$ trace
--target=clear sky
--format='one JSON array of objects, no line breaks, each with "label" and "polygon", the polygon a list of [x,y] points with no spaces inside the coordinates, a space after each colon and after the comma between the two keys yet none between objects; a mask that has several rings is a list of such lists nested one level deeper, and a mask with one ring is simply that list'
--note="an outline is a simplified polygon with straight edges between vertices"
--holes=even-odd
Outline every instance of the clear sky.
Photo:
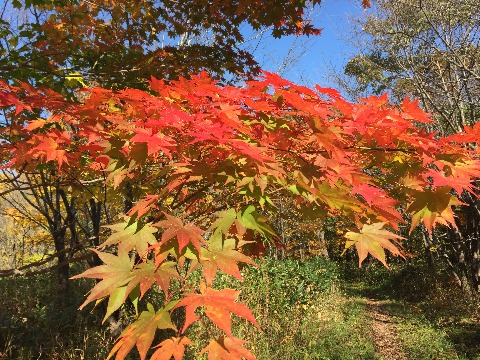
[{"label": "clear sky", "polygon": [[[360,0],[323,0],[321,6],[316,6],[313,13],[309,16],[317,27],[323,28],[322,35],[308,38],[304,37],[297,38],[293,36],[280,39],[264,38],[260,41],[251,41],[257,47],[255,53],[256,58],[265,70],[277,72],[293,82],[304,85],[312,86],[318,83],[322,86],[336,86],[329,80],[329,76],[335,69],[341,72],[347,61],[355,52],[355,46],[348,40],[352,33],[352,18],[360,16],[365,13]],[[291,55],[295,58],[300,55],[298,61],[283,62],[293,44]]]}]

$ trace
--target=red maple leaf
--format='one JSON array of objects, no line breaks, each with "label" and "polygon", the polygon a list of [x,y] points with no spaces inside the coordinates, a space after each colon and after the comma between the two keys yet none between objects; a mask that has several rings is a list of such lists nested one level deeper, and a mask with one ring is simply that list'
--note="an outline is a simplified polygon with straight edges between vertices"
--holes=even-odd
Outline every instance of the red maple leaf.
[{"label": "red maple leaf", "polygon": [[161,151],[171,159],[171,151],[176,145],[175,141],[170,137],[157,132],[153,129],[148,130],[140,128],[135,129],[136,134],[130,139],[132,142],[143,143],[147,144],[148,151],[148,155],[156,154]]},{"label": "red maple leaf", "polygon": [[56,161],[60,168],[64,162],[68,164],[68,160],[66,150],[58,148],[58,138],[51,135],[49,136],[34,136],[39,142],[32,150],[32,156],[37,157],[40,155],[44,157],[46,162],[52,161]]},{"label": "red maple leaf", "polygon": [[158,200],[159,196],[157,195],[147,195],[141,199],[135,202],[135,204],[130,210],[127,215],[132,216],[136,214],[137,219],[141,217],[155,207],[153,204]]},{"label": "red maple leaf", "polygon": [[434,121],[430,118],[432,114],[427,113],[422,110],[418,105],[418,99],[410,102],[408,95],[407,95],[401,105],[405,115],[404,114],[405,118],[410,119],[414,121],[427,123],[431,123]]},{"label": "red maple leaf", "polygon": [[9,85],[5,85],[5,86],[9,92],[0,91],[0,107],[7,106],[15,106],[15,115],[19,114],[24,110],[32,111],[32,108],[28,105],[23,102],[15,95],[10,91],[16,89],[8,86]]}]

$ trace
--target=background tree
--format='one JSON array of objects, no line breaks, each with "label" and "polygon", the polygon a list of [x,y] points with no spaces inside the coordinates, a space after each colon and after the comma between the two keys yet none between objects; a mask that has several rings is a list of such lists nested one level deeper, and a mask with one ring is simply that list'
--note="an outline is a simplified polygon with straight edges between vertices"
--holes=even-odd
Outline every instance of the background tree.
[{"label": "background tree", "polygon": [[[478,1],[470,0],[437,1],[423,0],[408,0],[396,1],[383,0],[376,2],[365,18],[359,22],[359,42],[362,46],[361,52],[350,60],[344,70],[348,78],[344,83],[354,97],[390,90],[395,100],[400,101],[406,94],[412,98],[418,98],[423,109],[432,114],[437,121],[427,126],[443,136],[463,131],[468,126],[474,126],[478,121],[480,112],[480,8]],[[470,207],[457,206],[456,228],[446,231],[435,232],[433,236],[425,232],[423,237],[428,259],[433,271],[432,259],[436,257],[445,260],[464,289],[472,288],[478,291],[480,284],[480,248],[478,227],[480,211],[476,193],[462,193],[462,201]]]},{"label": "background tree", "polygon": [[444,135],[461,131],[465,125],[473,126],[478,118],[479,104],[478,92],[480,77],[480,32],[479,28],[480,10],[476,1],[419,1],[415,0],[389,1],[378,1],[360,24],[364,35],[361,42],[363,51],[348,62],[344,73],[356,80],[355,90],[360,96],[363,91],[379,94],[389,89],[397,100],[402,100],[406,93],[413,98],[419,98],[423,107],[429,112],[435,114],[439,127],[435,129]]},{"label": "background tree", "polygon": [[[243,1],[159,1],[154,0],[116,1],[105,0],[64,2],[60,1],[32,2],[9,1],[4,0],[1,25],[3,37],[0,47],[0,69],[11,79],[20,79],[51,86],[66,83],[100,84],[106,87],[146,87],[145,79],[151,76],[173,79],[206,69],[220,79],[229,79],[259,74],[259,68],[251,53],[241,47],[245,40],[241,27],[248,26],[254,31],[270,31],[275,38],[289,34],[312,35],[320,33],[303,16],[307,3],[299,0],[286,2],[278,0],[273,2]],[[319,4],[319,0],[309,1],[312,5]]]},{"label": "background tree", "polygon": [[42,215],[35,211],[26,201],[22,201],[21,195],[17,192],[12,192],[4,196],[0,204],[1,221],[0,246],[0,269],[18,269],[29,263],[41,260],[46,253],[52,250],[52,240],[46,227],[43,222]]}]

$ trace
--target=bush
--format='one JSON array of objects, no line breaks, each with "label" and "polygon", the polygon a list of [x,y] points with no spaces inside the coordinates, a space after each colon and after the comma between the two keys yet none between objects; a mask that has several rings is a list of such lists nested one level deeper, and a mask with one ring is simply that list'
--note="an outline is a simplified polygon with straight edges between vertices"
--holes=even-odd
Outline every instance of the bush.
[{"label": "bush", "polygon": [[77,281],[70,284],[72,288],[71,295],[67,304],[58,304],[55,299],[56,291],[56,273],[26,277],[0,278],[0,301],[2,308],[0,315],[0,358],[11,359],[105,359],[114,339],[108,334],[108,330],[102,328],[101,323],[102,318],[99,311],[90,312],[77,310],[90,286],[86,281]]}]

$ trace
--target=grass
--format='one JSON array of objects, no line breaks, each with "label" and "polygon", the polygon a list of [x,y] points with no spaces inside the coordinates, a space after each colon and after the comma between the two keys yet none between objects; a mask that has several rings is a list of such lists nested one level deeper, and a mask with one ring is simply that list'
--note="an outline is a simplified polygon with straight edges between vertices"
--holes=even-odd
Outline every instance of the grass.
[{"label": "grass", "polygon": [[333,359],[376,359],[375,351],[368,335],[368,324],[363,315],[364,308],[340,293],[339,288],[338,269],[333,264],[322,259],[313,259],[303,262],[292,260],[277,262],[268,258],[259,269],[251,268],[242,287],[242,298],[255,314],[263,330],[259,332],[238,324],[236,329],[241,337],[251,342],[251,349],[258,359]]},{"label": "grass", "polygon": [[374,348],[368,336],[368,323],[363,316],[363,308],[339,294],[329,294],[318,298],[318,303],[304,310],[293,310],[290,317],[286,314],[272,317],[265,332],[252,337],[253,349],[259,359],[373,359],[377,359]]},{"label": "grass", "polygon": [[[335,264],[322,259],[277,261],[265,258],[258,268],[248,266],[241,270],[246,280],[241,284],[227,276],[217,276],[216,286],[241,286],[241,299],[252,309],[262,329],[262,333],[239,317],[233,317],[233,333],[249,342],[246,346],[260,359],[268,360],[311,359],[333,360],[338,359],[382,359],[375,350],[371,336],[369,319],[365,305],[365,297],[384,298],[385,306],[395,322],[400,343],[410,359],[480,359],[480,327],[478,303],[465,299],[456,291],[444,289],[429,289],[427,281],[417,281],[416,277],[423,276],[421,271],[414,272],[392,266],[392,271],[388,272],[374,266],[367,271],[359,270],[355,277],[344,278]],[[115,340],[101,323],[101,311],[77,310],[91,284],[87,281],[72,281],[72,295],[69,303],[59,304],[54,302],[55,278],[53,274],[26,278],[0,278],[0,359],[85,359],[90,360],[105,359]],[[203,328],[193,326],[189,335],[192,340],[206,340]],[[198,359],[199,348],[192,348],[186,360]],[[126,319],[134,314],[128,306],[123,315]],[[129,359],[137,359],[138,355],[133,351]],[[151,295],[149,301],[155,302],[155,295]],[[415,297],[410,293],[411,288],[415,289]]]}]

